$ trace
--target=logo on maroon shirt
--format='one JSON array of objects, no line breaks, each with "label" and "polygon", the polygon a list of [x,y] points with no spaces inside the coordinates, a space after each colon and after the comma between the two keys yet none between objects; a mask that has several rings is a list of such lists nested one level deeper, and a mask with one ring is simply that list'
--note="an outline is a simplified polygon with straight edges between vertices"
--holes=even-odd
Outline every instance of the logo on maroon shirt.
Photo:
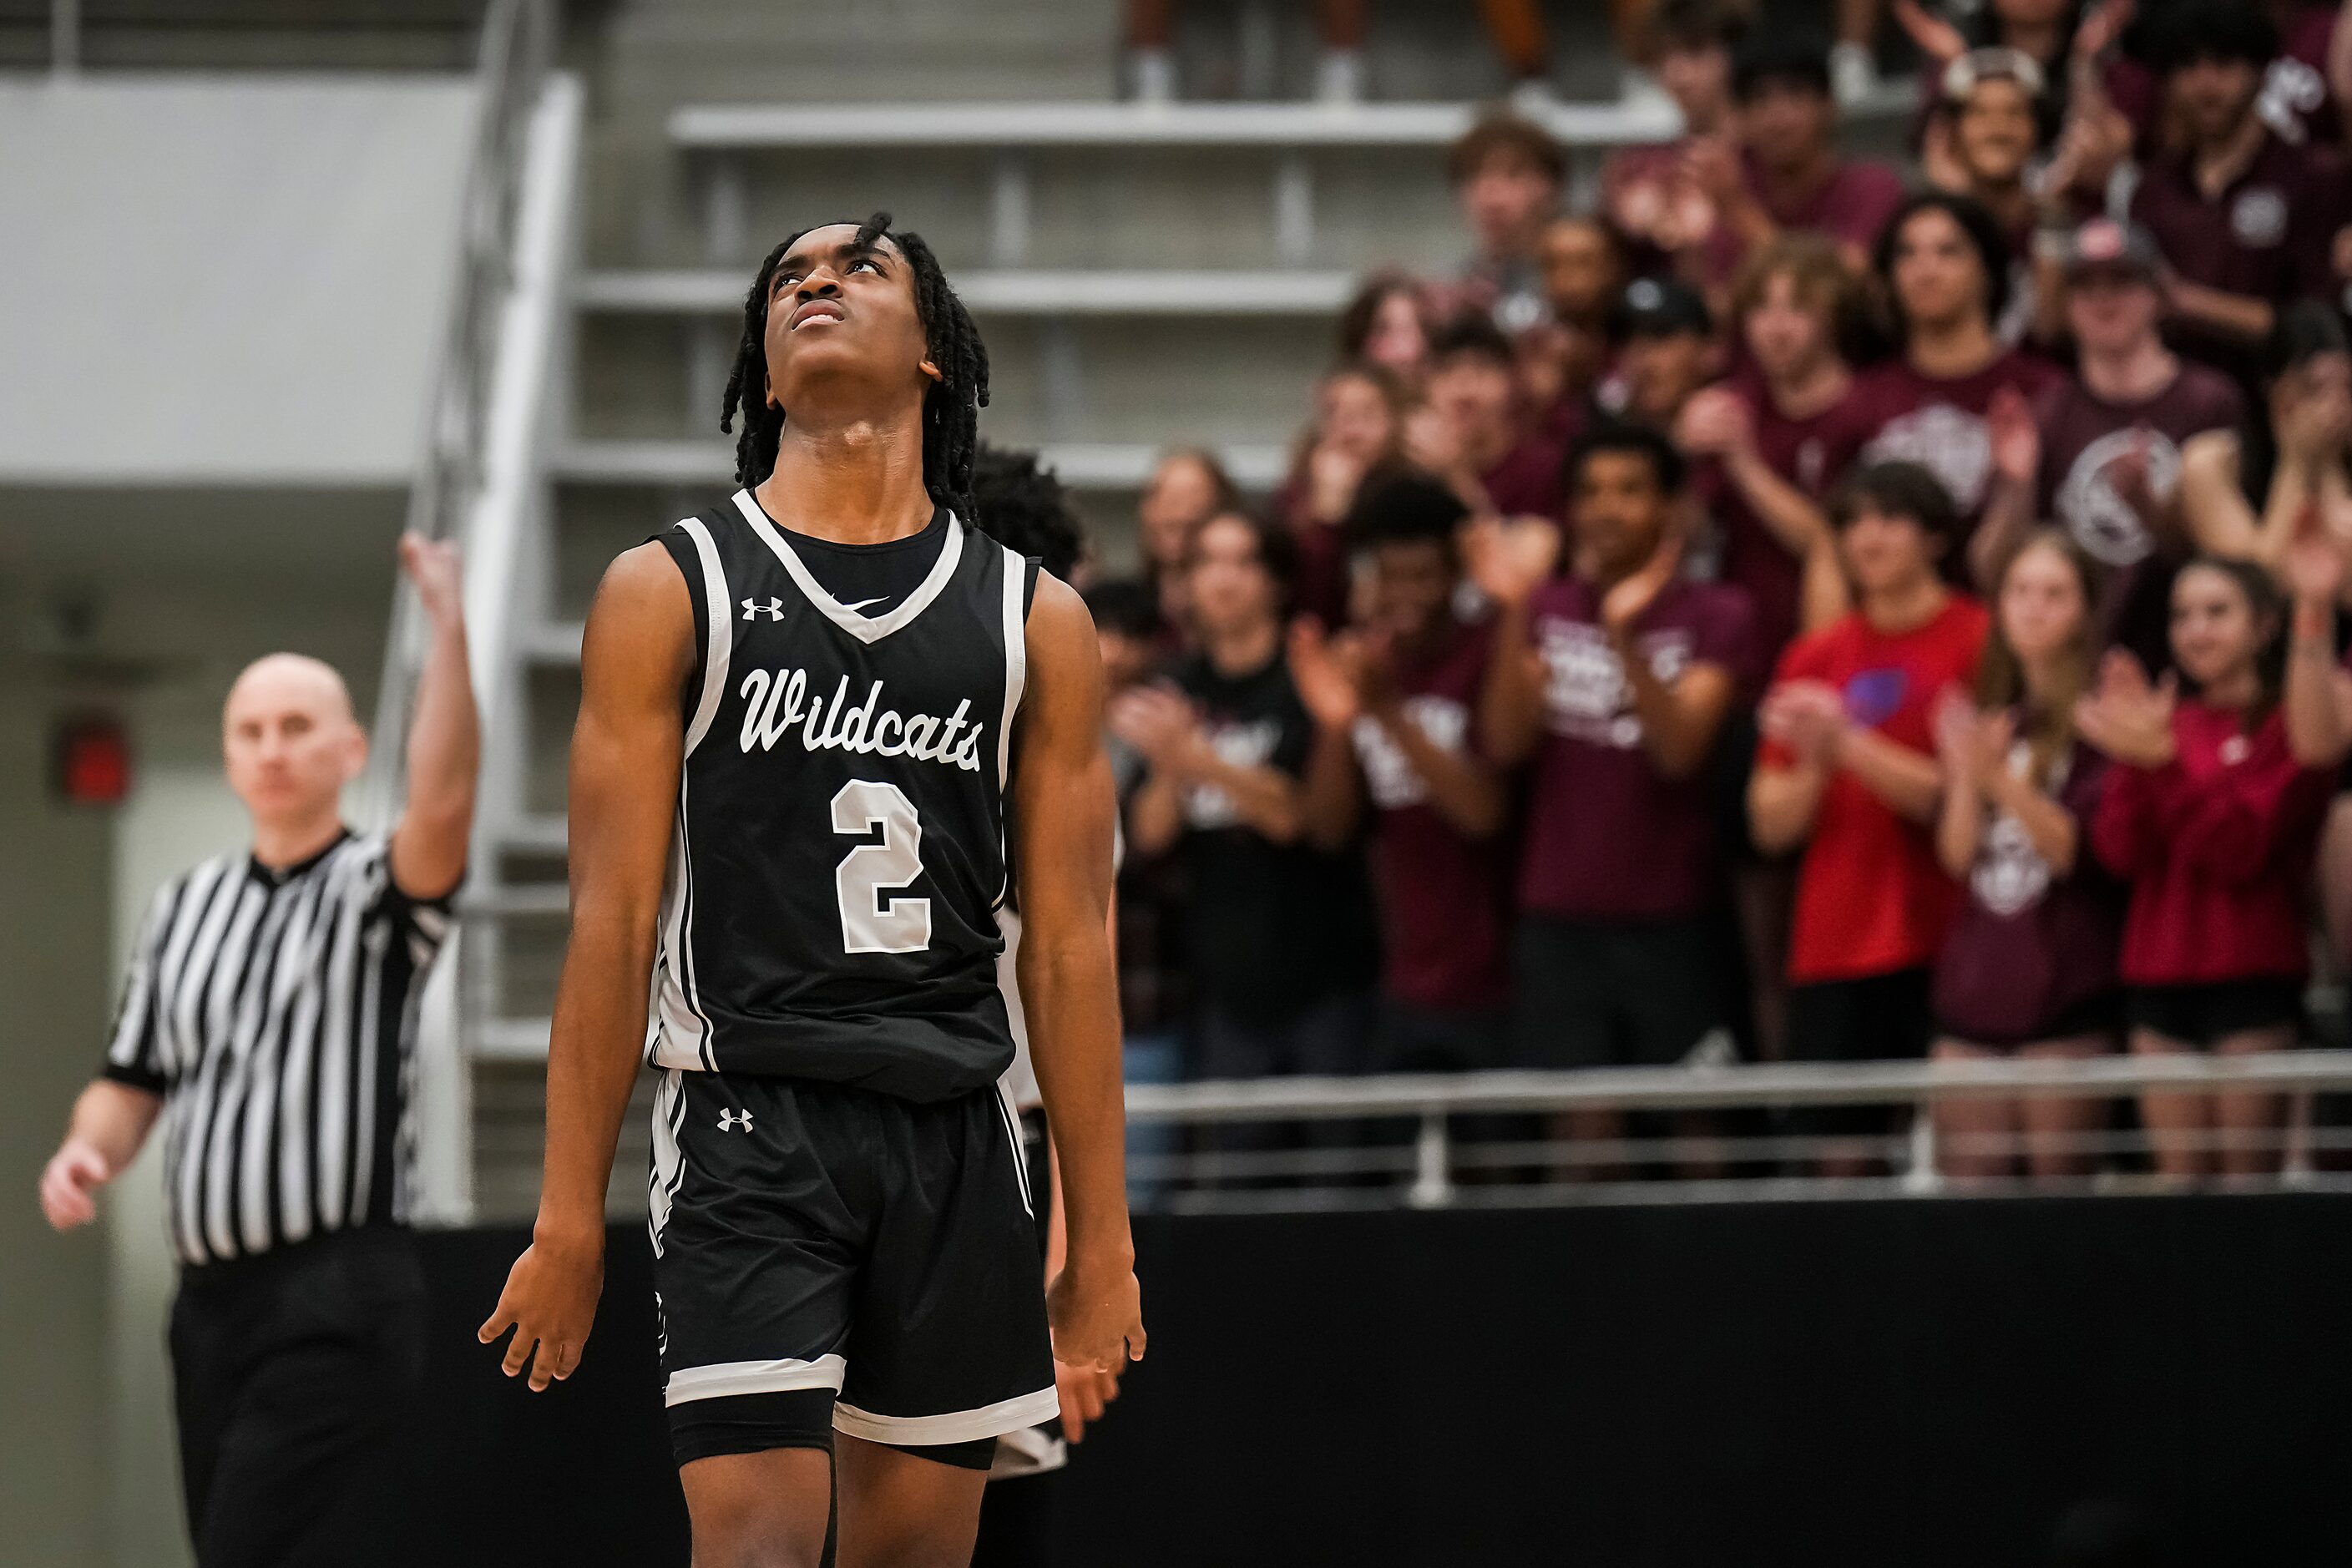
[{"label": "logo on maroon shirt", "polygon": [[[1420,804],[1427,798],[1426,784],[1382,724],[1369,716],[1358,719],[1351,735],[1374,804],[1382,810],[1400,810]],[[1463,703],[1445,697],[1424,693],[1406,700],[1402,705],[1404,720],[1417,726],[1438,750],[1452,752],[1462,752],[1468,727],[1468,711]]]},{"label": "logo on maroon shirt", "polygon": [[[1546,619],[1538,636],[1549,675],[1546,697],[1551,732],[1591,743],[1629,750],[1640,746],[1642,732],[1620,658],[1599,627],[1585,622]],[[1671,685],[1692,662],[1693,642],[1686,632],[1673,628],[1640,637],[1638,648],[1659,681]]]},{"label": "logo on maroon shirt", "polygon": [[1863,455],[1865,462],[1908,461],[1923,465],[1941,481],[1963,514],[1972,516],[1980,510],[1990,473],[1990,441],[1985,419],[1948,404],[1936,402],[1888,421]]},{"label": "logo on maroon shirt", "polygon": [[2284,195],[2274,187],[2258,186],[2242,191],[2231,205],[2230,215],[2231,231],[2239,243],[2249,248],[2271,248],[2280,244],[2287,235],[2288,209]]},{"label": "logo on maroon shirt", "polygon": [[2099,563],[2118,567],[2132,565],[2147,556],[2152,544],[2141,518],[2116,490],[2110,469],[2116,462],[2145,445],[2148,485],[2157,498],[2168,498],[2177,485],[2180,466],[2179,449],[2165,435],[2143,426],[2114,431],[2091,443],[2078,455],[2055,497],[2054,509],[2076,542]]}]

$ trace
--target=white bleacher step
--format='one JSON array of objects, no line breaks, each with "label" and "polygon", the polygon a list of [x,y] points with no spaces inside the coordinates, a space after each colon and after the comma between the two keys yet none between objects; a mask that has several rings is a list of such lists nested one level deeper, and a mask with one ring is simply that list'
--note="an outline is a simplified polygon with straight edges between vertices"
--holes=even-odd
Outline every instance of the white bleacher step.
[{"label": "white bleacher step", "polygon": [[[961,271],[954,279],[957,293],[976,317],[1148,316],[1205,317],[1328,316],[1342,309],[1357,285],[1354,273],[1335,269],[1078,270],[1025,269]],[[593,271],[582,276],[572,289],[573,303],[582,310],[610,314],[737,314],[741,310],[750,274],[740,268]]]},{"label": "white bleacher step", "polygon": [[[1466,130],[1485,106],[1453,101],[1328,105],[1310,102],[1152,104],[1071,101],[1054,102],[709,104],[680,106],[667,119],[668,140],[681,149],[716,153],[793,150],[813,144],[827,148],[1013,149],[1192,147],[1287,151],[1314,149],[1444,147]],[[1566,146],[1601,148],[1663,142],[1679,133],[1680,116],[1665,102],[1561,103],[1535,116]],[[1901,77],[1882,81],[1867,100],[1842,110],[1849,120],[1898,119],[1916,113],[1920,97],[1916,80]]]},{"label": "white bleacher step", "polygon": [[[724,485],[734,472],[732,444],[687,438],[574,441],[553,453],[549,472],[559,482],[606,484]],[[1149,477],[1163,448],[1140,442],[1047,444],[1040,449],[1043,461],[1074,491],[1138,491]],[[1231,444],[1215,448],[1237,484],[1248,489],[1268,489],[1282,480],[1288,462],[1286,451],[1277,444]]]}]

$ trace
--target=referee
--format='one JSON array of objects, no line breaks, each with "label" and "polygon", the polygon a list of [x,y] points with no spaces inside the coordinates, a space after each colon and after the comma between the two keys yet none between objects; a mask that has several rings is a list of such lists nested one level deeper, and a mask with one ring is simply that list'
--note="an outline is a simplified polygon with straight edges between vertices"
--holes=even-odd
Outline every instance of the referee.
[{"label": "referee", "polygon": [[405,1226],[415,1140],[410,1110],[413,1026],[421,980],[446,931],[447,901],[464,874],[479,752],[455,549],[409,535],[399,552],[432,627],[409,742],[405,811],[388,835],[356,836],[341,821],[340,793],[362,769],[367,746],[341,677],[320,661],[280,652],[241,673],[225,704],[224,745],[228,782],[253,818],[252,847],[206,861],[158,891],[139,937],[111,1044],[40,1184],[46,1217],[60,1231],[91,1221],[96,1191],[129,1165],[161,1117],[171,1239],[183,1268],[170,1325],[185,1510],[202,1568],[360,1562],[385,1540],[383,1487],[423,1363],[423,1280]]}]

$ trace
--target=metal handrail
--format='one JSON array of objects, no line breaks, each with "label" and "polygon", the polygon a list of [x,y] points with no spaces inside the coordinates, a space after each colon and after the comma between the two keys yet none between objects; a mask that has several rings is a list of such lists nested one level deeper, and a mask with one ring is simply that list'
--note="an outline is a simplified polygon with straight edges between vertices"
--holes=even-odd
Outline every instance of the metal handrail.
[{"label": "metal handrail", "polygon": [[2119,1095],[2145,1090],[2288,1092],[2352,1089],[2352,1050],[2309,1050],[2230,1056],[2126,1054],[2084,1058],[1932,1062],[1784,1063],[1351,1078],[1286,1078],[1129,1087],[1127,1118],[1138,1123],[1194,1123],[1444,1115],[1499,1111],[1696,1110],[1765,1106],[1916,1103],[1958,1098]]},{"label": "metal handrail", "polygon": [[[499,307],[507,290],[520,195],[521,156],[530,114],[554,55],[556,16],[552,0],[492,0],[484,18],[476,73],[479,87],[477,126],[461,198],[459,258],[430,387],[404,527],[431,540],[456,538],[482,482],[489,380],[497,346]],[[406,734],[423,660],[425,634],[421,606],[405,577],[397,579],[377,700],[373,756],[363,789],[370,818],[386,824],[399,805]]]}]

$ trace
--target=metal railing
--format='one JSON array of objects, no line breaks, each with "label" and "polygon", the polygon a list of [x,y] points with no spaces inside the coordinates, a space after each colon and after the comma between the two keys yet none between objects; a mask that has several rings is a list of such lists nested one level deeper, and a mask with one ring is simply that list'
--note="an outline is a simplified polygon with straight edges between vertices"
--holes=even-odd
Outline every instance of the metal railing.
[{"label": "metal railing", "polygon": [[[458,538],[483,477],[489,384],[498,344],[499,312],[509,285],[520,188],[523,143],[539,90],[554,57],[556,14],[552,0],[493,0],[485,16],[478,61],[478,116],[461,199],[458,256],[441,344],[437,353],[405,516],[405,529],[433,539]],[[373,756],[363,789],[370,817],[388,822],[399,804],[405,739],[425,651],[424,616],[413,590],[403,577],[396,584],[373,728]]]},{"label": "metal railing", "polygon": [[[2004,1190],[2026,1179],[1951,1181],[1942,1168],[1953,1154],[2013,1156],[2034,1145],[2080,1161],[2078,1177],[2033,1183],[2038,1189],[2159,1190],[2174,1185],[2149,1163],[2157,1138],[2142,1128],[2106,1122],[2038,1140],[2022,1133],[1969,1134],[1939,1142],[1929,1108],[1953,1100],[2061,1099],[2116,1103],[2147,1094],[2279,1096],[2284,1108],[2273,1125],[2166,1134],[2169,1146],[2260,1155],[2273,1169],[2264,1181],[2329,1186],[2346,1179],[2315,1170],[2322,1157],[2352,1150],[2352,1129],[2313,1124],[2307,1096],[2352,1089],[2352,1050],[2322,1049],[2238,1056],[2123,1054],[2085,1058],[1672,1067],[1345,1079],[1290,1078],[1129,1087],[1131,1188],[1141,1205],[1189,1209],[1486,1205],[1568,1201],[1683,1201]],[[1580,1111],[1666,1114],[1655,1135],[1582,1139],[1544,1135],[1542,1119]],[[1827,1107],[1890,1107],[1885,1131],[1864,1134],[1806,1131],[1787,1113]],[[1820,1174],[1823,1160],[1848,1173]]]}]

